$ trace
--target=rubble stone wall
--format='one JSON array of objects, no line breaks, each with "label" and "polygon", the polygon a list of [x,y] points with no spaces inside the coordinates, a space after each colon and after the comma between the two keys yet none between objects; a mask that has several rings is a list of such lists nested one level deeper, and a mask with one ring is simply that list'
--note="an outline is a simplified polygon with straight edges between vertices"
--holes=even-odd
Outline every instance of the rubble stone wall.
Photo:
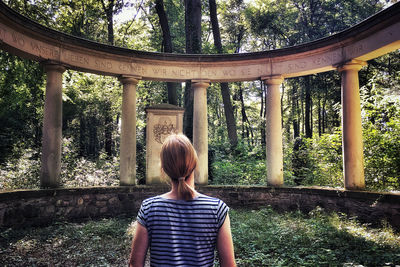
[{"label": "rubble stone wall", "polygon": [[[74,221],[109,217],[124,216],[135,217],[142,201],[146,198],[166,192],[168,189],[164,187],[137,186],[133,187],[102,187],[63,189],[22,190],[0,193],[0,227],[17,227],[46,225],[58,221]],[[361,191],[353,191],[323,188],[295,187],[284,187],[276,188],[260,186],[204,186],[197,189],[202,193],[220,198],[226,202],[231,208],[251,210],[269,206],[279,211],[287,211],[300,210],[307,213],[318,207],[328,211],[335,211],[358,217],[363,222],[370,223],[374,225],[386,221],[396,229],[400,229],[400,194],[392,193],[380,193]]]}]

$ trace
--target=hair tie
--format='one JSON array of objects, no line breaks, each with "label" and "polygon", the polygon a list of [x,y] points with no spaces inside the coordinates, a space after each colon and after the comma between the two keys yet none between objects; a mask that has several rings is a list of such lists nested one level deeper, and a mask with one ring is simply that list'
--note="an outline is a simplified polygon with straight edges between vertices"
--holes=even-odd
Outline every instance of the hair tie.
[{"label": "hair tie", "polygon": [[180,177],[179,176],[178,181],[185,181],[185,177]]}]

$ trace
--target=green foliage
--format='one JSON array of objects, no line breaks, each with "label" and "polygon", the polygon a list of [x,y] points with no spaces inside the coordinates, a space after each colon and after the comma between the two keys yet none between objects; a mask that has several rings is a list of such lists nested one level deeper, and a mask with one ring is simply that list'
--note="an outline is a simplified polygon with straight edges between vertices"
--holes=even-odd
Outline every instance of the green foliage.
[{"label": "green foliage", "polygon": [[40,145],[42,116],[43,110],[44,78],[42,69],[38,63],[27,60],[23,60],[4,52],[0,52],[0,148],[0,165],[5,163],[9,158],[22,156],[24,149],[31,148],[37,149]]},{"label": "green foliage", "polygon": [[291,46],[307,42],[331,35],[352,26],[382,9],[383,6],[381,2],[376,0],[368,1],[356,0],[344,1],[337,1],[327,0],[321,1],[293,0],[259,0],[250,2],[245,12],[250,32],[252,33],[251,44],[252,49],[258,48],[262,50],[267,50]]},{"label": "green foliage", "polygon": [[239,210],[232,210],[230,215],[237,262],[238,266],[342,266],[346,264],[369,266],[375,266],[384,264],[391,265],[400,263],[400,237],[390,228],[375,229],[361,224],[354,219],[347,219],[343,216],[334,213],[326,214],[319,209],[312,211],[308,216],[298,212],[291,212],[280,214],[275,212],[270,208],[257,211]]},{"label": "green foliage", "polygon": [[[400,190],[400,93],[400,83],[399,76],[400,72],[396,66],[400,66],[399,52],[395,52],[384,57],[394,58],[391,62],[391,72],[389,75],[394,79],[387,79],[380,73],[386,69],[378,70],[380,66],[370,74],[369,81],[365,86],[361,88],[361,93],[363,116],[363,129],[365,168],[366,186],[371,189],[386,190]],[[375,61],[373,64],[381,64],[382,58]]]},{"label": "green foliage", "polygon": [[261,146],[252,147],[243,143],[239,143],[237,147],[232,150],[229,144],[225,143],[226,144],[215,144],[209,146],[209,150],[213,151],[214,157],[211,167],[212,179],[210,176],[211,184],[223,184],[227,185],[232,184],[250,185],[259,184],[266,184],[265,153]]},{"label": "green foliage", "polygon": [[0,242],[0,254],[3,266],[41,266],[45,265],[64,266],[122,266],[127,265],[128,257],[130,248],[131,236],[127,231],[127,227],[129,223],[129,219],[106,219],[98,221],[89,221],[85,223],[57,223],[48,227],[38,228],[32,228],[16,230],[6,229],[1,232],[2,238]]},{"label": "green foliage", "polygon": [[[118,146],[119,137],[118,127],[121,111],[121,97],[122,93],[121,86],[116,78],[95,75],[69,71],[64,76],[64,83],[65,89],[63,108],[63,135],[68,138],[72,138],[75,148],[80,156],[85,156],[94,159],[98,158],[102,150],[106,149],[106,142],[111,142],[111,151],[107,152],[111,156],[116,155],[116,149]],[[107,131],[110,133],[107,137]]]},{"label": "green foliage", "polygon": [[325,134],[320,137],[315,143],[314,150],[314,158],[317,163],[319,168],[319,172],[314,173],[316,179],[308,182],[314,182],[318,185],[330,186],[335,187],[343,187],[344,185],[343,177],[342,152],[342,137],[340,131],[336,131],[335,133],[331,134]]},{"label": "green foliage", "polygon": [[119,157],[109,157],[102,151],[97,159],[92,159],[80,156],[77,154],[76,149],[73,148],[73,144],[70,139],[64,138],[63,143],[62,164],[60,177],[62,186],[67,187],[79,187],[102,186],[119,186]]},{"label": "green foliage", "polygon": [[370,123],[365,124],[364,139],[365,174],[367,187],[372,189],[387,190],[396,190],[400,189],[400,123],[400,119],[390,119],[386,124],[386,126],[389,130],[383,132],[383,133],[376,129],[376,126]]},{"label": "green foliage", "polygon": [[[347,219],[345,215],[333,213],[327,214],[318,208],[305,215],[299,212],[278,213],[269,208],[264,208],[260,210],[230,210],[230,217],[237,265],[249,267],[271,266],[393,266],[400,263],[400,235],[387,225],[377,228],[372,228],[359,222],[354,218]],[[127,265],[134,226],[129,218],[115,218],[96,221],[88,221],[84,223],[57,223],[43,228],[0,229],[0,256],[4,266],[48,265],[81,266],[122,266]]]},{"label": "green foliage", "polygon": [[332,134],[324,134],[313,139],[297,139],[295,145],[298,144],[298,148],[292,152],[292,164],[291,166],[293,173],[292,177],[294,184],[301,185],[312,185],[336,187],[343,187],[342,153],[341,146],[341,135],[340,130]]},{"label": "green foliage", "polygon": [[[102,151],[97,159],[89,159],[78,155],[77,151],[71,139],[64,138],[63,143],[61,165],[61,173],[60,177],[62,186],[67,187],[113,186],[119,186],[119,157],[109,157]],[[21,157],[8,161],[0,170],[0,190],[25,189],[38,189],[40,186],[40,168],[41,164],[38,152],[31,149],[25,150]]]},{"label": "green foliage", "polygon": [[39,188],[40,184],[39,176],[41,163],[36,151],[34,151],[31,149],[23,149],[25,150],[20,157],[9,160],[0,170],[0,190],[27,189],[35,189]]}]

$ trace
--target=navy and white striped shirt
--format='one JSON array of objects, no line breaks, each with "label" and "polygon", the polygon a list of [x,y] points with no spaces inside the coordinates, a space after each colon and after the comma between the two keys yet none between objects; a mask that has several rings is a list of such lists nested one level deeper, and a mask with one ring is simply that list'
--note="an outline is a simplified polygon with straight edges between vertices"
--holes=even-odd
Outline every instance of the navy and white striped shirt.
[{"label": "navy and white striped shirt", "polygon": [[168,199],[158,196],[146,199],[142,204],[137,217],[137,221],[147,229],[149,237],[150,253],[150,260],[151,266],[214,266],[215,250],[218,232],[224,222],[228,212],[229,208],[222,200],[204,195],[201,195],[189,201]]}]

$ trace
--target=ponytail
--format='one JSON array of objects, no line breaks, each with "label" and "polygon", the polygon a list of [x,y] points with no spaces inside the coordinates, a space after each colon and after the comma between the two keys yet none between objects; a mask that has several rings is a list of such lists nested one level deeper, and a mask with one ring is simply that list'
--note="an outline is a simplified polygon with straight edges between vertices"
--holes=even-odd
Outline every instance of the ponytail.
[{"label": "ponytail", "polygon": [[193,199],[194,195],[194,190],[189,186],[184,177],[180,177],[179,179],[178,177],[178,196],[179,198],[187,201]]},{"label": "ponytail", "polygon": [[176,135],[171,135],[167,137],[162,146],[160,155],[161,161],[161,166],[164,172],[170,177],[171,181],[177,185],[178,191],[178,199],[189,200],[193,199],[195,193],[193,188],[186,182],[186,179],[192,174],[195,169],[197,165],[197,155],[189,139],[185,136],[181,134]]}]

